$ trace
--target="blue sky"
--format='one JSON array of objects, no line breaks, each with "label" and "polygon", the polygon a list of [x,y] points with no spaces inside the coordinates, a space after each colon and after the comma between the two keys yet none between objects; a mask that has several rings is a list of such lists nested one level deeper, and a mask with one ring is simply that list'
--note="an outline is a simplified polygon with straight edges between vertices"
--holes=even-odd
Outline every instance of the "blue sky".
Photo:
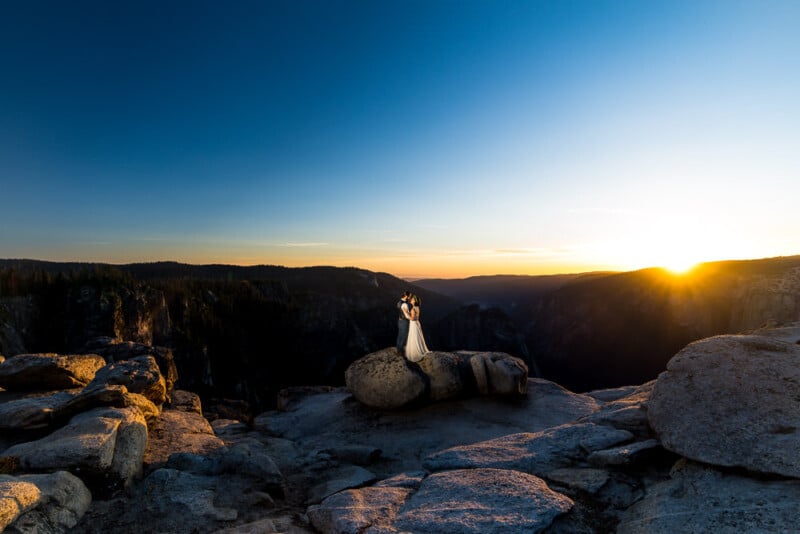
[{"label": "blue sky", "polygon": [[800,184],[800,3],[791,1],[590,1],[504,2],[276,2],[5,2],[0,9],[0,257],[123,262],[173,259],[193,263],[354,265],[408,277],[511,273],[545,273],[687,264],[696,261],[798,254]]}]

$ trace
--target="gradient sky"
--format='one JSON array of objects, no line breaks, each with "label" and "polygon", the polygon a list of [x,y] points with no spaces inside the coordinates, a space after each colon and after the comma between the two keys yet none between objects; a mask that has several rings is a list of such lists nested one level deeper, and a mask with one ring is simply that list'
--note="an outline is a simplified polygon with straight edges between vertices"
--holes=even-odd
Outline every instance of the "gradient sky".
[{"label": "gradient sky", "polygon": [[515,273],[536,274],[667,265],[706,260],[800,254],[800,1],[648,1],[217,1],[17,1],[0,3],[0,257],[120,263],[163,260],[204,263],[358,266],[406,277]]}]

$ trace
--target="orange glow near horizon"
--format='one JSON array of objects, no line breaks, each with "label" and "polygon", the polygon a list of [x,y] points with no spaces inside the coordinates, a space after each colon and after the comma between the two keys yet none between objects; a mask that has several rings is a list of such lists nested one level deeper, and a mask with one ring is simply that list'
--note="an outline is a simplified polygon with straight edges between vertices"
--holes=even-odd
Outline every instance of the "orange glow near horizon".
[{"label": "orange glow near horizon", "polygon": [[[486,275],[521,275],[533,276],[604,271],[623,272],[661,266],[675,275],[686,275],[699,263],[719,261],[756,259],[795,255],[781,251],[770,254],[735,255],[726,253],[722,250],[717,254],[700,246],[690,247],[684,243],[670,248],[665,240],[646,240],[631,245],[609,241],[588,246],[554,251],[517,249],[482,250],[469,249],[433,250],[428,249],[402,250],[359,250],[325,245],[302,247],[297,246],[267,250],[236,243],[211,247],[197,247],[190,243],[170,243],[170,247],[146,250],[142,248],[130,247],[117,254],[77,254],[73,248],[68,254],[66,250],[51,249],[45,254],[26,254],[15,257],[54,261],[69,261],[120,264],[147,262],[172,261],[196,265],[211,264],[223,264],[244,266],[265,265],[279,265],[289,267],[331,266],[338,267],[354,267],[377,272],[383,272],[408,280],[428,278],[463,278]],[[602,258],[606,261],[593,261],[589,258]],[[641,243],[654,243],[644,247]]]}]

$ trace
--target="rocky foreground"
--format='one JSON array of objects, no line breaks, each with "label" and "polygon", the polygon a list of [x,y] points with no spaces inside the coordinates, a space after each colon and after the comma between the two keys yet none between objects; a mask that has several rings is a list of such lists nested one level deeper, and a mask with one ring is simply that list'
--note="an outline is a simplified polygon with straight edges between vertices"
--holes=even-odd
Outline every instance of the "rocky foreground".
[{"label": "rocky foreground", "polygon": [[7,532],[164,532],[436,532],[570,532],[672,533],[677,532],[792,532],[796,527],[800,480],[800,325],[739,336],[719,336],[692,343],[676,355],[657,380],[642,385],[576,394],[545,380],[528,378],[523,362],[502,353],[430,353],[420,366],[405,362],[392,348],[365,356],[347,371],[347,388],[296,388],[283,391],[277,409],[247,421],[205,418],[197,394],[172,389],[176,378],[168,351],[131,343],[100,342],[91,355],[37,354],[0,358],[0,525]]}]

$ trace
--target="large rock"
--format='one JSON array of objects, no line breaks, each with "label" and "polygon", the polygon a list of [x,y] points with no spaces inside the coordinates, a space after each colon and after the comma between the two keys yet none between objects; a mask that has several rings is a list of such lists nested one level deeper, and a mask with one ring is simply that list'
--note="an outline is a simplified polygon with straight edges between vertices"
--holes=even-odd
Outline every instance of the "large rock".
[{"label": "large rock", "polygon": [[280,470],[270,455],[267,446],[254,438],[246,438],[234,444],[221,455],[219,464],[222,473],[233,473],[259,480],[266,488],[278,491],[283,483],[283,476]]},{"label": "large rock", "polygon": [[332,534],[338,534],[366,532],[369,528],[376,532],[383,528],[388,532],[392,532],[391,525],[396,519],[401,507],[412,492],[411,489],[400,487],[368,487],[355,490],[347,490],[333,495],[324,500],[321,504],[310,507],[307,512],[309,518],[314,526],[321,532]]},{"label": "large rock", "polygon": [[584,458],[595,451],[604,449],[630,440],[634,437],[630,432],[609,427],[584,423],[586,424],[568,424],[536,433],[517,433],[482,442],[450,448],[433,454],[424,459],[423,464],[425,468],[431,471],[472,468],[493,468],[510,469],[543,476],[555,469],[571,466],[577,459]]},{"label": "large rock", "polygon": [[343,490],[363,486],[375,481],[376,477],[373,473],[363,468],[356,466],[345,466],[330,474],[330,479],[323,482],[311,488],[308,499],[308,503],[318,503],[327,497]]},{"label": "large rock", "polygon": [[31,482],[22,480],[18,478],[5,475],[0,475],[0,532],[17,519],[22,514],[36,506],[41,501],[41,492],[39,488]]},{"label": "large rock", "polygon": [[524,395],[527,391],[528,368],[523,361],[506,353],[488,352],[480,352],[458,351],[458,355],[467,359],[478,387],[478,391],[484,395]]},{"label": "large rock", "polygon": [[183,411],[194,412],[200,415],[203,414],[201,398],[196,393],[184,390],[174,390],[172,393],[172,398],[170,406],[173,409]]},{"label": "large rock", "polygon": [[379,408],[397,408],[421,401],[433,401],[468,396],[476,394],[518,397],[526,394],[528,385],[528,370],[523,360],[504,353],[463,351],[453,352],[430,352],[418,362],[412,363],[401,357],[393,347],[368,355],[353,363],[345,373],[347,386],[356,398],[366,405]]},{"label": "large rock", "polygon": [[701,533],[738,534],[747,532],[776,533],[797,532],[798,506],[800,499],[800,480],[760,480],[718,471],[713,468],[681,460],[672,471],[672,479],[650,488],[645,498],[628,509],[618,527],[618,534],[648,534]]},{"label": "large rock", "polygon": [[[19,532],[54,533],[66,532],[77,524],[86,512],[92,501],[91,493],[79,478],[65,471],[60,471],[50,474],[42,474],[22,475],[17,479],[22,483],[35,485],[39,489],[40,497],[36,506],[27,512],[21,515],[13,525],[14,530]],[[0,529],[2,529],[2,521],[0,521]]]},{"label": "large rock", "polygon": [[178,410],[164,410],[161,415],[150,423],[148,444],[144,458],[145,465],[149,468],[163,467],[171,454],[180,453],[189,453],[202,456],[208,456],[221,451],[225,446],[223,441],[215,435],[211,426],[207,420],[197,413]]},{"label": "large rock", "polygon": [[217,477],[200,476],[171,469],[158,469],[145,479],[140,490],[142,495],[139,500],[149,512],[164,516],[179,514],[211,520],[233,521],[239,516],[234,508],[220,507],[215,503],[217,495]]},{"label": "large rock", "polygon": [[161,413],[161,409],[143,395],[129,392],[125,385],[108,385],[103,384],[92,387],[87,387],[75,396],[56,408],[53,413],[53,417],[56,422],[65,420],[79,412],[102,406],[109,406],[121,408],[128,407],[137,408],[145,418],[148,424]]},{"label": "large rock", "polygon": [[17,457],[21,468],[33,471],[47,471],[57,469],[66,469],[81,477],[90,487],[110,490],[128,486],[134,477],[141,473],[143,457],[147,440],[147,430],[145,420],[140,411],[134,408],[97,408],[73,417],[68,425],[39,440],[18,444],[6,450],[1,456]]},{"label": "large rock", "polygon": [[417,492],[410,497],[401,510],[393,526],[401,531],[418,533],[455,534],[473,533],[477,534],[538,532],[549,526],[555,517],[570,510],[574,502],[567,497],[551,490],[543,480],[531,475],[509,470],[485,469],[471,469],[437,473],[426,478]]},{"label": "large rock", "polygon": [[665,372],[659,376],[648,405],[649,422],[665,448],[688,458],[715,465],[741,467],[754,471],[800,478],[800,345],[763,336],[719,336],[689,344],[670,361]]},{"label": "large rock", "polygon": [[430,385],[428,377],[422,372],[418,366],[410,363],[393,348],[389,348],[366,356],[358,360],[349,366],[345,374],[346,385],[356,399],[368,406],[386,409],[397,408],[405,406],[426,398]]},{"label": "large rock", "polygon": [[[596,412],[581,419],[580,422],[592,422],[630,431],[636,435],[645,438],[650,436],[651,432],[646,407],[655,384],[655,379],[642,385],[590,393],[595,398],[605,398],[610,399]],[[615,393],[621,393],[620,397],[616,398]]]},{"label": "large rock", "polygon": [[0,365],[0,387],[10,391],[42,390],[55,390],[82,387],[86,385],[94,379],[96,372],[106,364],[105,360],[100,356],[92,354],[80,355],[62,355],[50,353],[40,354],[22,354],[10,358]]},{"label": "large rock", "polygon": [[114,385],[85,388],[77,394],[73,391],[61,391],[47,395],[37,394],[29,394],[17,399],[0,404],[0,430],[25,431],[38,430],[62,425],[76,414],[98,407],[111,406],[120,408],[127,407],[138,408],[146,420],[150,421],[160,413],[159,408],[142,395],[128,392],[125,386]]},{"label": "large rock", "polygon": [[143,395],[156,405],[162,405],[167,399],[167,390],[165,380],[154,358],[149,356],[140,356],[110,364],[97,371],[96,375],[86,389],[90,391],[110,385],[124,385],[129,392]]},{"label": "large rock", "polygon": [[64,391],[47,395],[35,394],[0,404],[0,430],[26,431],[46,428],[52,424],[55,413],[75,397],[75,393]]},{"label": "large rock", "polygon": [[135,358],[141,356],[153,356],[164,378],[168,399],[170,396],[178,377],[177,369],[172,351],[165,347],[159,347],[128,341],[121,341],[108,337],[99,337],[90,341],[84,348],[87,352],[98,354],[104,357],[107,361],[112,363]]},{"label": "large rock", "polygon": [[429,352],[417,364],[430,379],[430,390],[429,399],[434,400],[442,400],[463,395],[466,389],[464,367],[460,358],[455,354],[444,352]]}]

